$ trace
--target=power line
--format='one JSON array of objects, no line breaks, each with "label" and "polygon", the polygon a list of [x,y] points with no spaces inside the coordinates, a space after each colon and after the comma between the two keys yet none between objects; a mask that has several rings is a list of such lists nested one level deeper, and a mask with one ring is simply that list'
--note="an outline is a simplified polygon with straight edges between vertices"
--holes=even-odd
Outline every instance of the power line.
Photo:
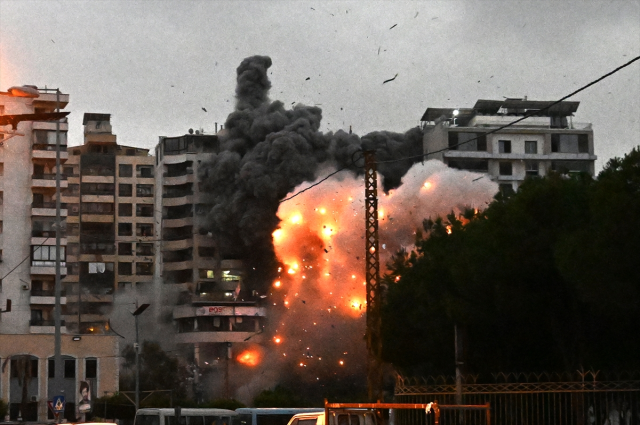
[{"label": "power line", "polygon": [[[487,132],[484,132],[482,136],[488,135],[512,126],[517,123],[548,109],[557,104],[567,99],[612,75],[635,62],[640,60],[640,56],[637,56],[626,63],[620,66],[585,85],[571,93],[541,109],[526,114],[522,117],[514,121]],[[423,159],[427,156],[446,151],[471,142],[478,140],[479,136],[469,140],[438,150],[417,155],[382,161],[376,161],[375,164],[381,164],[390,163],[420,158]],[[316,183],[296,193],[291,196],[280,201],[280,203],[287,201],[312,188],[318,185],[337,173],[349,167],[347,165],[339,170],[332,173]]]},{"label": "power line", "polygon": [[[6,274],[1,278],[0,277],[0,282],[3,280],[19,267],[22,264],[28,259],[31,258],[31,255],[36,252],[34,251],[28,255],[19,263],[14,267]],[[44,245],[50,237],[48,237],[39,245],[38,245],[36,250]]]}]

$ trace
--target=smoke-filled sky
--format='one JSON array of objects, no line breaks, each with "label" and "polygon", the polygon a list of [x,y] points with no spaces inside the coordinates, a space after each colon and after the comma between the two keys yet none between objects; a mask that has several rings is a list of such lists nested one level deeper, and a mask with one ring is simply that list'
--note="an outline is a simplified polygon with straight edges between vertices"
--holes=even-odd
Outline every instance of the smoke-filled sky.
[{"label": "smoke-filled sky", "polygon": [[[297,102],[322,108],[322,132],[353,129],[359,135],[378,130],[403,132],[416,125],[427,107],[470,107],[479,99],[527,96],[537,100],[556,100],[640,54],[640,1],[389,1],[381,2],[359,1],[124,1],[22,1],[0,0],[0,91],[22,83],[59,88],[70,95],[70,144],[82,143],[82,115],[86,112],[110,113],[119,143],[152,149],[160,136],[177,136],[194,127],[213,134],[216,122],[223,123],[234,108],[237,67],[246,56],[267,55],[274,61],[268,75],[272,83],[271,98],[281,100],[288,108]],[[640,62],[631,66],[571,99],[582,101],[574,121],[594,123],[598,170],[610,157],[623,155],[638,143],[640,129]]]}]

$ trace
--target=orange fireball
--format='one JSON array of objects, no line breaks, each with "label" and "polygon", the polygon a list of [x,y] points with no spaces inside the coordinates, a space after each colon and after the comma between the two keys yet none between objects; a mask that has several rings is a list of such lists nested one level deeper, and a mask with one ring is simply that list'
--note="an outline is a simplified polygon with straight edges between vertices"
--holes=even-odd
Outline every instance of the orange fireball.
[{"label": "orange fireball", "polygon": [[247,366],[253,367],[258,365],[260,361],[260,354],[256,351],[250,350],[246,350],[238,355],[236,359],[238,362]]}]

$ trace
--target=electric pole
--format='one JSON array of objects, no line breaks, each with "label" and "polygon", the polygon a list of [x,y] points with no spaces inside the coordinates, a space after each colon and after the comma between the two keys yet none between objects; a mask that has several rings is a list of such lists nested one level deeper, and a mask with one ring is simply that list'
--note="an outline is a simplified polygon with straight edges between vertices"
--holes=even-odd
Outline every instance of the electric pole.
[{"label": "electric pole", "polygon": [[367,381],[368,385],[368,397],[370,402],[382,401],[382,373],[381,350],[382,346],[381,333],[381,296],[379,271],[380,267],[379,260],[378,216],[377,175],[374,151],[364,151],[365,167],[366,251],[366,337],[368,353]]}]

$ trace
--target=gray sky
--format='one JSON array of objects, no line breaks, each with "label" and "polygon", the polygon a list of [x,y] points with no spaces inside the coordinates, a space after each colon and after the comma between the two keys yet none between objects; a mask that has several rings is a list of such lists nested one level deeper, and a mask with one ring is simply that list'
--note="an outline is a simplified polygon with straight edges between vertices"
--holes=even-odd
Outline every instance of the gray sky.
[{"label": "gray sky", "polygon": [[[321,106],[323,113],[322,132],[352,128],[358,135],[377,130],[403,132],[416,125],[427,107],[471,107],[476,100],[526,96],[536,100],[555,100],[640,55],[640,1],[380,1],[70,1],[34,1],[0,0],[0,91],[23,83],[58,88],[70,95],[70,145],[82,144],[82,115],[86,112],[111,113],[114,132],[121,144],[153,149],[160,135],[177,137],[193,127],[213,134],[215,122],[223,123],[234,105],[236,68],[245,57],[258,54],[272,57],[270,99]],[[598,170],[612,157],[624,155],[640,143],[640,62],[635,63],[572,99],[581,102],[574,122],[593,122]],[[381,84],[398,73],[396,80]]]}]

